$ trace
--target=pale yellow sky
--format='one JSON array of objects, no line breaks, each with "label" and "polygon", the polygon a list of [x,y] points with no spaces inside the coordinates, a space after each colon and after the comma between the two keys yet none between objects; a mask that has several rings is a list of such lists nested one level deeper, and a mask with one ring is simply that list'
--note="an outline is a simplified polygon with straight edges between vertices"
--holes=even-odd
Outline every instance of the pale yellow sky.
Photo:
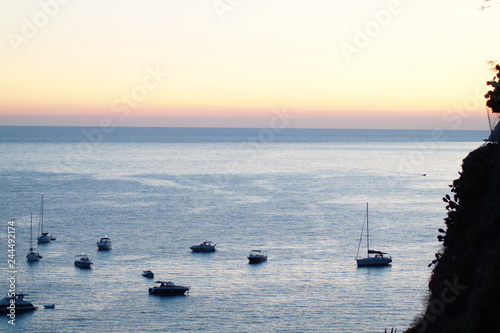
[{"label": "pale yellow sky", "polygon": [[404,1],[400,0],[356,2],[330,0],[300,1],[229,0],[179,1],[152,0],[146,1],[41,0],[37,1],[8,1],[0,4],[1,27],[0,56],[3,65],[0,83],[0,125],[75,125],[98,126],[102,118],[111,119],[116,126],[265,126],[276,109],[285,109],[295,117],[291,127],[360,128],[420,128],[487,129],[484,94],[488,90],[484,82],[493,76],[485,61],[500,59],[500,44],[490,42],[500,27],[500,9],[495,7],[480,12],[481,0]]}]

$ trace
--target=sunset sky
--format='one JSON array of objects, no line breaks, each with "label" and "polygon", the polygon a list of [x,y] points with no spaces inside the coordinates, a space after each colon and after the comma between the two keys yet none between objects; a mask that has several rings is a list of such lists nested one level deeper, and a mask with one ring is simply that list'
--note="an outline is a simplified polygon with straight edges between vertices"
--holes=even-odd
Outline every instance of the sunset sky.
[{"label": "sunset sky", "polygon": [[288,126],[300,128],[401,128],[488,129],[484,96],[488,89],[484,82],[494,76],[486,62],[500,59],[500,45],[497,40],[500,23],[500,6],[479,11],[482,0],[387,0],[383,1],[297,0],[146,0],[142,1],[40,0],[36,1],[4,1],[0,2],[1,36],[0,125],[51,125],[96,126],[106,123],[116,126],[167,126],[266,127],[277,113],[286,113],[291,120]]}]

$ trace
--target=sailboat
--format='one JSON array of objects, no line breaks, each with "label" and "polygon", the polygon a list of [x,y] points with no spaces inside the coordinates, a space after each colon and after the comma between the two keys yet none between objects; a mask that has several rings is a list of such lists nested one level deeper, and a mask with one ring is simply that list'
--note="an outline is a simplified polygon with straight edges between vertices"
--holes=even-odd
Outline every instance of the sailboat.
[{"label": "sailboat", "polygon": [[[356,256],[357,267],[383,266],[389,265],[392,261],[392,256],[384,256],[388,254],[387,253],[380,251],[370,249],[369,231],[368,214],[368,201],[366,204],[366,212],[365,216],[366,222],[367,254],[367,258],[358,258],[359,251],[363,235],[363,228],[362,230],[358,247],[358,252]],[[364,228],[364,222],[363,225]]]},{"label": "sailboat", "polygon": [[36,261],[37,261],[43,257],[36,251],[36,250],[32,245],[32,221],[32,214],[31,214],[30,233],[30,245],[29,252],[26,256],[26,257],[29,262]]},{"label": "sailboat", "polygon": [[37,238],[38,243],[47,243],[53,241],[51,240],[56,240],[53,236],[48,234],[47,232],[43,232],[43,198],[44,194],[42,192],[41,211],[41,216],[39,228],[40,228],[40,234]]}]

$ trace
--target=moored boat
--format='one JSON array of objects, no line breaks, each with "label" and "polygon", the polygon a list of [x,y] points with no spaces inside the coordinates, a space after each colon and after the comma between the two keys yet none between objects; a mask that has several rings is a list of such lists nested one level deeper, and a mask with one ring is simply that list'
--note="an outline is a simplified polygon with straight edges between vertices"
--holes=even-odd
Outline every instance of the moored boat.
[{"label": "moored boat", "polygon": [[212,241],[208,241],[204,240],[201,244],[191,246],[190,249],[194,252],[214,252],[216,244],[215,245]]},{"label": "moored boat", "polygon": [[85,268],[91,268],[91,267],[93,263],[89,258],[88,256],[83,253],[79,255],[76,255],[75,258],[74,265],[78,267]]},{"label": "moored boat", "polygon": [[[366,212],[365,216],[366,222],[366,233],[367,241],[366,239],[367,249],[367,257],[363,258],[359,258],[356,256],[357,267],[365,267],[384,266],[388,266],[392,261],[392,256],[384,256],[388,254],[387,253],[380,251],[370,249],[369,229],[368,218],[368,201],[366,207]],[[358,248],[358,254],[361,243],[363,232],[362,232],[359,243]]]},{"label": "moored boat", "polygon": [[18,293],[9,294],[0,300],[0,312],[14,312],[12,313],[21,312],[32,311],[38,308],[29,301],[24,300],[24,297],[28,295],[21,292]]},{"label": "moored boat", "polygon": [[42,258],[42,256],[32,247],[31,246],[28,253],[26,256],[28,262],[38,261],[38,260]]},{"label": "moored boat", "polygon": [[44,226],[43,213],[43,199],[44,195],[42,192],[41,211],[40,223],[39,228],[40,234],[37,238],[37,242],[40,244],[41,243],[47,243],[57,239],[51,235],[49,235],[49,233],[43,231]]},{"label": "moored boat", "polygon": [[[385,266],[389,265],[392,261],[392,257],[390,256],[384,256],[388,254],[387,253],[379,251],[373,250],[369,250],[368,255],[366,258],[356,259],[358,268],[359,267],[380,266]],[[370,254],[374,254],[371,257]]]},{"label": "moored boat", "polygon": [[267,261],[267,255],[264,251],[258,250],[252,250],[247,257],[249,261],[250,264],[264,262],[262,261]]},{"label": "moored boat", "polygon": [[161,285],[150,288],[149,289],[149,294],[156,295],[163,295],[168,296],[179,295],[183,295],[187,292],[188,292],[190,288],[189,286],[185,286],[177,285],[170,281],[155,281],[155,283],[159,283]]},{"label": "moored boat", "polygon": [[152,278],[154,277],[154,273],[150,270],[147,270],[143,271],[142,275],[143,277]]},{"label": "moored boat", "polygon": [[105,236],[101,238],[97,243],[98,250],[110,250],[112,246],[112,243],[109,237],[107,236]]},{"label": "moored boat", "polygon": [[30,233],[30,246],[28,254],[27,253],[26,257],[29,262],[37,261],[43,257],[39,254],[39,253],[32,245],[32,214],[31,214]]}]

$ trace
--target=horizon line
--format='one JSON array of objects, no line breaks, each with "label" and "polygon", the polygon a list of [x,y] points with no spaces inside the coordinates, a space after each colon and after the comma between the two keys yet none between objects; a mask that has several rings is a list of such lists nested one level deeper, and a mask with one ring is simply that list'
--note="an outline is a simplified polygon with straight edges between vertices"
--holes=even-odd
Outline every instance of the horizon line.
[{"label": "horizon line", "polygon": [[[287,128],[280,128],[279,131],[288,130],[367,130],[400,131],[474,131],[490,132],[490,129],[450,129],[436,128],[432,129],[426,128],[338,128],[316,127],[291,127]],[[177,128],[181,129],[182,128],[186,129],[190,128],[211,129],[257,129],[268,128],[266,127],[255,127],[233,126],[229,126],[225,127],[221,126],[114,126],[111,128],[162,128],[166,129]],[[0,127],[52,127],[65,128],[69,127],[74,128],[99,128],[103,126],[75,125],[0,125]]]}]

